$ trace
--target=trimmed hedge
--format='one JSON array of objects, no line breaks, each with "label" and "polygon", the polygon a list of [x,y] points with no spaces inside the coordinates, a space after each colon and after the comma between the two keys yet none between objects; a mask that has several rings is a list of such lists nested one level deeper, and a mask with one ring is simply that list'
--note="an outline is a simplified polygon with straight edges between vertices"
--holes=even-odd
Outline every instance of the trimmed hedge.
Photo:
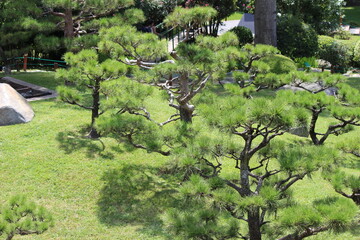
[{"label": "trimmed hedge", "polygon": [[287,56],[293,59],[297,58],[306,57],[310,57],[314,56],[318,49],[318,37],[316,32],[311,26],[304,23],[298,19],[292,16],[284,16],[279,19],[277,27],[278,47],[282,54]]}]

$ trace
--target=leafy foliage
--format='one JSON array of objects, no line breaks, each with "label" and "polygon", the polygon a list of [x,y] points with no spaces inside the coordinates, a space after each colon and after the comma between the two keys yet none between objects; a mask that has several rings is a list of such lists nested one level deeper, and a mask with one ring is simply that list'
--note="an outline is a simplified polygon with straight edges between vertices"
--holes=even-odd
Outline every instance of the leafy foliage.
[{"label": "leafy foliage", "polygon": [[228,17],[237,10],[236,7],[236,0],[189,0],[185,1],[185,7],[194,8],[192,7],[201,6],[208,6],[214,8],[217,12],[216,16],[213,16],[208,22],[208,27],[205,23],[204,25],[206,34],[212,35],[213,36],[217,36],[218,30],[220,25],[223,20],[224,19]]},{"label": "leafy foliage", "polygon": [[354,57],[353,60],[357,62],[360,62],[360,41],[358,41],[355,46],[354,49],[354,54],[353,52]]},{"label": "leafy foliage", "polygon": [[196,31],[204,25],[217,15],[217,11],[211,7],[199,7],[197,6],[192,8],[188,8],[176,7],[172,13],[167,16],[164,22],[167,26],[176,27],[180,27],[180,29],[184,29],[186,32],[185,41],[188,41],[190,38],[190,31]]},{"label": "leafy foliage", "polygon": [[350,61],[351,55],[351,54],[347,46],[331,38],[324,36],[320,36],[319,41],[319,49],[317,54],[318,58],[325,60],[331,63],[332,67],[346,67]]},{"label": "leafy foliage", "polygon": [[340,0],[278,0],[277,5],[278,9],[281,14],[288,14],[293,15],[300,19],[304,22],[310,25],[315,29],[317,33],[322,34],[330,33],[331,31],[336,30],[339,26],[339,21],[338,21],[343,14],[342,8],[346,1]]},{"label": "leafy foliage", "polygon": [[277,29],[278,43],[278,47],[282,54],[292,58],[309,57],[314,56],[318,48],[318,39],[317,35],[315,31],[311,26],[306,24],[297,18],[292,16],[282,16],[278,22]]},{"label": "leafy foliage", "polygon": [[165,18],[168,15],[172,12],[177,5],[177,1],[167,0],[137,0],[135,2],[135,7],[140,9],[143,11],[145,16],[148,21],[151,21],[156,24],[161,23]]},{"label": "leafy foliage", "polygon": [[242,26],[238,26],[230,30],[235,33],[239,41],[239,47],[241,47],[245,45],[246,44],[251,44],[253,41],[254,40],[253,35],[250,29],[247,28]]}]

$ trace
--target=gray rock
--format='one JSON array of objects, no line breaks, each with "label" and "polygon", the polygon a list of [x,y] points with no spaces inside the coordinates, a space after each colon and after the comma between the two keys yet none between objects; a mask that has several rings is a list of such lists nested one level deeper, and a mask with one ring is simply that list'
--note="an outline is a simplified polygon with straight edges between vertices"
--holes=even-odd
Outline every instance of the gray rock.
[{"label": "gray rock", "polygon": [[[323,88],[322,87],[319,83],[302,83],[301,86],[302,88],[299,87],[290,85],[285,85],[279,88],[278,90],[291,90],[295,92],[298,91],[305,91],[303,88],[305,88],[310,91],[313,92],[315,92]],[[335,96],[337,93],[337,88],[331,87],[328,88],[323,91],[328,95],[333,96]]]},{"label": "gray rock", "polygon": [[295,135],[302,137],[308,137],[309,135],[309,134],[308,130],[306,126],[302,126],[300,127],[296,127],[289,129],[289,131],[288,132]]},{"label": "gray rock", "polygon": [[28,122],[32,120],[34,116],[34,112],[31,107],[28,103],[25,98],[24,98],[15,90],[9,85],[4,83],[0,83],[0,126],[10,125],[15,124],[24,123]]}]

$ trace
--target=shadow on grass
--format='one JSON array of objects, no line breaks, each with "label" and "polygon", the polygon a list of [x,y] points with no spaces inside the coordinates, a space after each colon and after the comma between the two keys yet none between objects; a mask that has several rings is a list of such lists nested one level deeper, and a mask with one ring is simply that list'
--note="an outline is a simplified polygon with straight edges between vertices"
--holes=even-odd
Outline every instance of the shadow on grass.
[{"label": "shadow on grass", "polygon": [[171,207],[178,206],[178,202],[175,197],[176,192],[173,185],[164,177],[158,175],[159,169],[138,165],[126,165],[123,168],[109,171],[104,174],[103,178],[105,185],[101,191],[100,198],[98,202],[98,216],[101,222],[110,226],[120,226],[130,224],[139,224],[144,226],[137,231],[150,236],[160,236],[171,239],[164,229],[161,219],[161,214],[167,209]]},{"label": "shadow on grass", "polygon": [[74,132],[69,131],[65,132],[59,132],[56,138],[56,139],[59,143],[59,148],[65,152],[67,154],[71,154],[71,153],[85,149],[86,153],[89,158],[93,158],[99,156],[104,157],[102,158],[110,159],[114,158],[114,154],[104,151],[105,150],[105,146],[103,142],[101,140],[97,139],[92,139],[85,137],[84,138],[85,134],[78,132]]}]

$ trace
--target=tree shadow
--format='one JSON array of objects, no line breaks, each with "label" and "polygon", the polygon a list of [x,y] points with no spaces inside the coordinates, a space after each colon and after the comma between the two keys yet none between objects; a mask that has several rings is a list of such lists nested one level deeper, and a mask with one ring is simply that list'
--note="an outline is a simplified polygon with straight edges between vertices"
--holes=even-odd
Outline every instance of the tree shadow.
[{"label": "tree shadow", "polygon": [[103,158],[110,159],[114,159],[114,154],[105,150],[105,146],[103,142],[99,139],[91,139],[87,137],[84,137],[84,134],[78,132],[70,131],[62,132],[58,133],[56,139],[59,143],[59,148],[65,152],[66,154],[70,154],[74,152],[82,149],[86,149],[87,157],[92,158],[99,156]]},{"label": "tree shadow", "polygon": [[178,206],[178,201],[175,196],[175,181],[171,181],[171,176],[159,176],[159,169],[140,165],[126,165],[120,169],[112,170],[105,172],[103,178],[105,185],[101,191],[98,203],[98,216],[101,222],[109,226],[123,226],[129,224],[139,224],[144,226],[138,230],[142,233],[153,236],[155,235],[167,238],[171,238],[165,230],[164,232],[163,224],[161,220],[161,216],[165,210],[171,207]]}]

